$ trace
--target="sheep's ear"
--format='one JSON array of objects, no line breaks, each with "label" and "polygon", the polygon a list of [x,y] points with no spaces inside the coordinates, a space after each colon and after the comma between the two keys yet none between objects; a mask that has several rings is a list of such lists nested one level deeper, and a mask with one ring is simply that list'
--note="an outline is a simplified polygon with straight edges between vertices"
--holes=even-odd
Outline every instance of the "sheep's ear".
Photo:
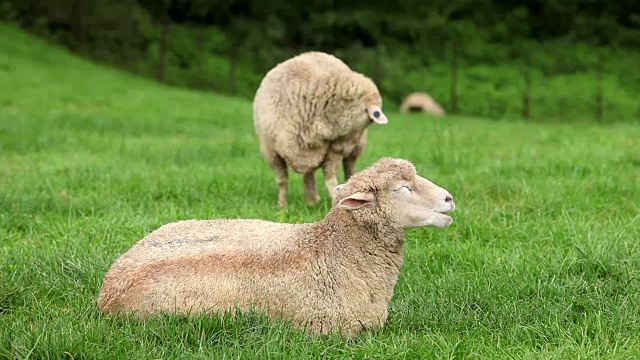
[{"label": "sheep's ear", "polygon": [[372,192],[357,192],[339,201],[338,206],[340,208],[351,210],[358,209],[373,204],[375,198]]},{"label": "sheep's ear", "polygon": [[387,124],[388,120],[386,116],[382,111],[380,107],[376,105],[371,105],[367,107],[367,111],[369,115],[369,116],[375,123],[380,124]]},{"label": "sheep's ear", "polygon": [[333,192],[337,194],[346,184],[339,184],[341,185],[337,185],[333,190]]}]

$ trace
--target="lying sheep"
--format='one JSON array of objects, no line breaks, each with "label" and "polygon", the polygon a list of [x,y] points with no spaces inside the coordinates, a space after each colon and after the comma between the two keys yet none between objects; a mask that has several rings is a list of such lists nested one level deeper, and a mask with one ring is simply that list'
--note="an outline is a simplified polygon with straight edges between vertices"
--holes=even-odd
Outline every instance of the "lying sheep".
[{"label": "lying sheep", "polygon": [[289,59],[277,65],[266,74],[255,94],[253,105],[254,127],[259,139],[261,152],[270,167],[274,171],[278,188],[278,205],[282,207],[287,205],[288,181],[288,166],[296,173],[302,173],[306,200],[311,205],[319,200],[315,180],[315,171],[322,166],[326,187],[329,193],[338,185],[337,174],[338,165],[342,162],[346,181],[355,171],[355,163],[366,145],[368,127],[371,123],[386,124],[388,120],[382,110],[382,99],[378,89],[372,80],[350,69],[343,61],[332,55],[320,52],[307,52]]},{"label": "lying sheep", "polygon": [[411,111],[419,111],[429,113],[434,115],[441,116],[445,114],[443,107],[439,104],[429,95],[425,93],[415,92],[408,95],[403,101],[400,109],[402,113],[407,113]]},{"label": "lying sheep", "polygon": [[256,310],[274,317],[284,318],[311,334],[341,333],[350,337],[362,330],[382,327],[388,315],[388,307],[403,261],[405,228],[432,226],[443,228],[452,224],[452,218],[445,214],[456,209],[452,197],[446,190],[417,175],[413,163],[400,159],[384,158],[365,170],[355,174],[344,184],[336,187],[332,208],[323,220],[315,223],[294,224],[278,223],[261,220],[187,220],[167,224],[149,234],[118,259],[106,274],[98,302],[100,310],[107,313],[133,313],[140,317],[161,313],[198,314]]}]

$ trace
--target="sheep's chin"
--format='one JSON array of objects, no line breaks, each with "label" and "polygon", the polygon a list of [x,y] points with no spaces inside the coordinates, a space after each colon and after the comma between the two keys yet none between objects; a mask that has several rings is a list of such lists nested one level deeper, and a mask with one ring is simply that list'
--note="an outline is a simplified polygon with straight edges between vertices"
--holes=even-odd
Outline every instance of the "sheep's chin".
[{"label": "sheep's chin", "polygon": [[406,229],[411,228],[430,227],[443,228],[448,227],[453,221],[452,217],[444,213],[438,212],[434,210],[423,210],[418,213],[409,214],[405,214],[405,216],[401,216],[399,221],[402,227]]},{"label": "sheep's chin", "polygon": [[432,226],[436,227],[437,228],[445,228],[451,225],[453,221],[452,217],[444,213],[436,212],[434,211],[431,216],[432,216]]}]

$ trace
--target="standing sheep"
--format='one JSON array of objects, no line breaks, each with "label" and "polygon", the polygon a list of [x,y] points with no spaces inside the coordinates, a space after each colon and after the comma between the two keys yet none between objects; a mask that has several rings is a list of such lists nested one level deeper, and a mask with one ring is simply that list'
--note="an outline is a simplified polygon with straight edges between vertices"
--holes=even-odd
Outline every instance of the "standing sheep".
[{"label": "standing sheep", "polygon": [[274,171],[278,188],[278,206],[285,207],[287,203],[288,185],[288,166],[294,171],[303,174],[303,183],[307,202],[312,205],[319,200],[315,180],[315,171],[322,166],[325,179],[325,186],[333,198],[332,189],[338,185],[337,173],[338,165],[342,162],[346,181],[355,171],[355,163],[366,145],[368,125],[372,123],[386,124],[388,120],[382,110],[382,99],[378,89],[372,80],[350,69],[343,61],[332,55],[320,52],[307,52],[289,59],[277,65],[266,74],[255,94],[253,105],[254,127],[259,139],[261,152],[270,167]]},{"label": "standing sheep", "polygon": [[140,317],[163,313],[198,314],[256,310],[274,317],[284,318],[310,334],[325,334],[341,332],[347,336],[354,336],[362,329],[375,329],[384,326],[388,313],[388,307],[403,261],[405,237],[404,229],[424,226],[447,227],[454,221],[447,214],[455,209],[453,198],[446,190],[418,175],[412,163],[401,159],[384,158],[368,168],[354,175],[344,184],[337,187],[331,210],[321,222],[298,224],[278,223],[255,219],[189,220],[169,223],[152,232],[115,261],[105,278],[98,302],[100,310],[106,313],[133,313]]}]

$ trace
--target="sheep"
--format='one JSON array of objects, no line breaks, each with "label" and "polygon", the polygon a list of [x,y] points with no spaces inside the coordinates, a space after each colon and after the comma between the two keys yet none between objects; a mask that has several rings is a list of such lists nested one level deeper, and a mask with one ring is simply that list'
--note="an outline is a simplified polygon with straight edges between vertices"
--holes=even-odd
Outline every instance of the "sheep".
[{"label": "sheep", "polygon": [[337,169],[342,161],[345,181],[355,172],[355,163],[365,148],[367,140],[367,129],[370,124],[387,124],[388,120],[382,109],[382,98],[376,85],[371,79],[350,69],[342,60],[330,54],[314,51],[297,55],[275,66],[263,78],[254,96],[253,107],[254,128],[260,143],[260,151],[275,175],[278,192],[278,207],[286,207],[288,190],[288,168],[303,175],[303,185],[307,204],[316,204],[320,199],[316,189],[315,172],[322,166],[326,188],[333,199],[332,190],[338,184]]},{"label": "sheep", "polygon": [[133,314],[140,319],[164,313],[191,315],[237,314],[238,310],[242,312],[255,311],[284,321],[310,335],[342,334],[351,338],[363,330],[374,330],[383,327],[388,315],[388,306],[403,263],[405,229],[429,226],[447,228],[454,220],[446,214],[455,210],[455,202],[447,190],[418,175],[413,164],[405,159],[383,158],[334,189],[335,196],[329,213],[319,222],[296,224],[253,219],[184,220],[166,224],[149,234],[116,260],[105,276],[98,300],[99,310],[106,314]]},{"label": "sheep", "polygon": [[441,105],[436,102],[432,97],[425,93],[419,92],[413,92],[406,97],[403,101],[400,109],[402,113],[407,113],[414,110],[420,111],[428,113],[439,116],[445,115],[445,112]]}]

